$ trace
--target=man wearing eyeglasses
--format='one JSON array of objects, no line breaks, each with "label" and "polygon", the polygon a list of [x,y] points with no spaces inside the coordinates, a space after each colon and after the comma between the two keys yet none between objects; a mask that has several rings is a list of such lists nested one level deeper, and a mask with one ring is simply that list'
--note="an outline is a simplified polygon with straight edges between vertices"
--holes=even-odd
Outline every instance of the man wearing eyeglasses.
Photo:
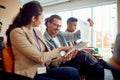
[{"label": "man wearing eyeglasses", "polygon": [[[85,80],[104,80],[104,70],[102,66],[100,65],[96,59],[97,58],[95,58],[85,51],[83,50],[77,51],[79,50],[75,51],[75,53],[71,53],[67,56],[67,60],[66,57],[64,55],[65,52],[61,52],[61,57],[59,58],[54,59],[53,62],[51,62],[50,68],[57,67],[65,66],[69,66],[77,68],[80,74],[80,76],[83,75],[85,75]],[[61,46],[68,46],[67,42],[75,41],[79,39],[80,39],[80,30],[79,30],[74,33],[65,32],[61,32],[60,30],[62,26],[62,20],[60,16],[56,15],[52,15],[46,19],[45,22],[46,28],[47,26],[45,33],[44,32],[44,37],[48,45],[48,46],[51,50],[55,48],[59,48]]]}]

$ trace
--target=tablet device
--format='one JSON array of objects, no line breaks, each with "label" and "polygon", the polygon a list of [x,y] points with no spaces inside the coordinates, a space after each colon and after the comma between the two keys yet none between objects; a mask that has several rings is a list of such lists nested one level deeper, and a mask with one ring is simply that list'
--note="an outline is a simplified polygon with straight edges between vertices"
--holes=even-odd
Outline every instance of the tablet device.
[{"label": "tablet device", "polygon": [[80,42],[74,46],[73,45],[72,49],[69,50],[65,55],[65,57],[73,51],[75,50],[79,50],[83,47],[88,44],[88,42],[84,42],[82,41]]}]

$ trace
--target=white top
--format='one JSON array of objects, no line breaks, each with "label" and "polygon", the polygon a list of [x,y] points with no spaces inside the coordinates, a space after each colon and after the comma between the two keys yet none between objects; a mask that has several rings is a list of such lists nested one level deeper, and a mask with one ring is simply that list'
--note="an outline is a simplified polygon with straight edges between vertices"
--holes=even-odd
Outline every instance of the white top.
[{"label": "white top", "polygon": [[[54,40],[54,41],[58,46],[59,47],[63,46],[60,42],[58,38],[59,37],[56,37],[52,39]],[[60,54],[62,56],[63,56],[67,53],[65,51],[61,51]]]},{"label": "white top", "polygon": [[61,47],[62,45],[59,40],[57,36],[53,38],[54,42],[59,46],[57,47]]}]

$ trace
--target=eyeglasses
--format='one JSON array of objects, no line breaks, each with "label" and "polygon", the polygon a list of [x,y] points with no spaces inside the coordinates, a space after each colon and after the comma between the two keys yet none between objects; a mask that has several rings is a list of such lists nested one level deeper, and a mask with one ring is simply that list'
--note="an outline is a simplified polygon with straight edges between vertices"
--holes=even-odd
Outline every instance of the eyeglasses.
[{"label": "eyeglasses", "polygon": [[55,23],[52,23],[55,28],[61,28],[62,26],[63,25],[59,25]]}]

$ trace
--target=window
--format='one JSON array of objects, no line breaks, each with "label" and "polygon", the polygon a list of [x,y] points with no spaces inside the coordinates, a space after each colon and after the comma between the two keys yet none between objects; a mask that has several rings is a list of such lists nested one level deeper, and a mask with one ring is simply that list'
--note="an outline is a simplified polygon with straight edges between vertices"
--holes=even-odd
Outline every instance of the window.
[{"label": "window", "polygon": [[66,23],[67,19],[71,16],[71,11],[66,11],[62,12],[56,13],[62,17],[62,21],[63,29],[62,27],[61,31],[65,31],[67,26]]},{"label": "window", "polygon": [[[95,7],[93,7],[93,19],[95,23],[95,30],[94,34],[95,34],[93,38],[94,38],[93,41],[94,42],[96,42],[92,45],[98,47],[100,52],[104,54],[104,55],[107,54],[111,53],[111,43],[115,41],[115,39],[117,31],[117,24],[116,20],[117,20],[116,8],[116,4],[109,4],[111,5],[106,5]],[[108,55],[106,56],[110,56],[112,55]]]},{"label": "window", "polygon": [[[52,13],[50,14],[57,14],[61,16],[62,18],[62,22],[64,27],[60,30],[65,31],[66,25],[66,20],[70,17],[72,16],[77,18],[80,19],[87,20],[88,18],[92,18],[94,22],[94,26],[92,30],[91,29],[90,38],[91,38],[90,45],[93,47],[98,47],[99,49],[99,53],[103,54],[105,56],[107,55],[109,58],[111,55],[110,56],[111,52],[111,46],[114,41],[115,41],[117,30],[117,8],[116,10],[117,5],[115,2],[114,4],[110,4],[98,6],[93,6],[88,8],[76,9],[67,11]],[[46,16],[49,15],[48,13]]]},{"label": "window", "polygon": [[73,10],[73,15],[72,13],[73,17],[75,17],[79,19],[88,20],[86,19],[91,18],[91,8],[82,8],[84,9],[79,9]]}]

